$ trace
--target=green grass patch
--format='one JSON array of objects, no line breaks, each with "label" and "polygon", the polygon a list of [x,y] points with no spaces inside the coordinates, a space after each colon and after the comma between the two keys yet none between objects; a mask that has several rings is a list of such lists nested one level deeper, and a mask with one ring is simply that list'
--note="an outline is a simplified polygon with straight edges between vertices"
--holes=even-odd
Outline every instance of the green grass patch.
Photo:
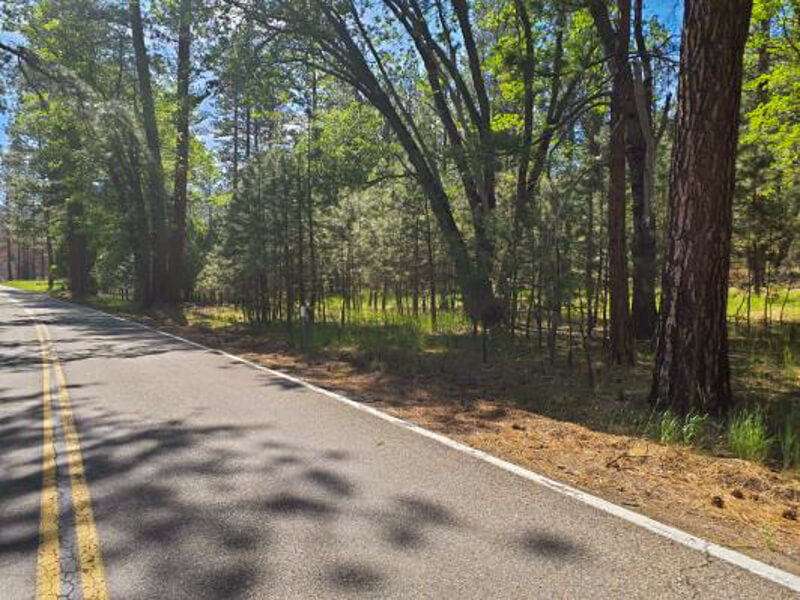
[{"label": "green grass patch", "polygon": [[[401,312],[394,298],[387,298],[386,311],[379,300],[377,310],[365,294],[359,309],[333,295],[316,305],[315,322],[309,326],[308,339],[302,340],[297,311],[290,325],[281,320],[265,323],[249,322],[241,308],[230,304],[215,306],[187,304],[177,308],[157,307],[144,310],[117,295],[105,293],[83,299],[81,303],[109,312],[150,317],[167,324],[196,327],[198,331],[244,336],[259,350],[301,352],[318,360],[348,361],[359,369],[403,376],[433,376],[473,390],[485,390],[486,395],[556,419],[580,423],[592,429],[634,436],[645,436],[663,443],[693,446],[716,454],[728,447],[734,455],[759,462],[769,459],[782,459],[786,468],[800,467],[800,423],[796,417],[788,423],[783,406],[799,408],[796,392],[800,376],[800,320],[788,321],[786,308],[783,325],[774,320],[767,329],[753,314],[754,326],[749,328],[741,321],[730,321],[731,357],[735,395],[740,405],[761,407],[760,411],[746,411],[733,415],[728,423],[700,414],[679,415],[668,412],[654,412],[647,399],[652,358],[648,345],[641,345],[635,369],[620,370],[608,364],[599,326],[588,343],[594,376],[593,386],[588,386],[580,339],[574,327],[571,341],[566,323],[559,330],[555,362],[550,363],[546,340],[540,348],[535,329],[529,337],[493,328],[488,335],[488,366],[482,362],[482,336],[473,336],[473,326],[461,310],[438,311],[435,325],[428,311],[414,315],[406,298]],[[46,282],[15,282],[20,289],[46,292]],[[800,291],[787,296],[787,306],[791,308]],[[52,294],[69,300],[68,291]]]},{"label": "green grass patch", "polygon": [[[766,304],[766,312],[771,322],[779,322],[782,316],[783,322],[800,322],[800,289],[791,289],[776,287],[769,289],[769,296],[764,289],[760,294],[751,293],[750,298],[750,319],[753,324],[763,323]],[[744,321],[747,317],[747,300],[748,294],[747,290],[732,287],[729,291],[728,302],[728,317],[737,321]]]},{"label": "green grass patch", "polygon": [[656,439],[664,444],[698,445],[703,442],[710,424],[710,417],[706,414],[700,414],[692,412],[684,416],[679,415],[669,410],[659,413],[653,413],[645,428],[645,434]]},{"label": "green grass patch", "polygon": [[221,330],[244,322],[244,315],[240,309],[227,305],[219,306],[200,306],[188,305],[184,307],[184,312],[187,323],[192,326],[196,326],[212,330]]},{"label": "green grass patch", "polygon": [[671,411],[667,409],[660,417],[659,428],[658,426],[660,443],[669,444],[678,443],[681,439],[682,421],[681,417],[675,414]]},{"label": "green grass patch", "polygon": [[137,312],[137,305],[131,300],[121,299],[120,297],[111,295],[101,294],[102,295],[90,296],[83,299],[81,303],[103,311],[114,312],[132,313]]},{"label": "green grass patch", "polygon": [[729,423],[727,433],[728,447],[736,457],[757,462],[762,462],[767,458],[773,441],[768,435],[766,419],[763,411],[760,407],[743,409],[734,415]]}]

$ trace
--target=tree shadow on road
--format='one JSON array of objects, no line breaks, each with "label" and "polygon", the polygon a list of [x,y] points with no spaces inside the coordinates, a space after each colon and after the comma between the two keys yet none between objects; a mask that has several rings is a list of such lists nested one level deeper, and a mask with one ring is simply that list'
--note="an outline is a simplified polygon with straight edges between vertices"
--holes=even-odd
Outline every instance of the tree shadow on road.
[{"label": "tree shadow on road", "polygon": [[[312,441],[295,442],[257,412],[251,425],[201,425],[189,415],[184,418],[163,419],[110,410],[97,390],[104,389],[86,382],[72,402],[112,597],[132,600],[157,598],[228,599],[268,595],[276,597],[396,595],[413,570],[430,569],[436,561],[446,559],[454,544],[483,546],[485,554],[511,556],[523,566],[538,555],[559,556],[568,565],[587,556],[580,541],[503,530],[463,515],[456,502],[443,503],[418,490],[403,491],[362,479],[358,466],[367,456]],[[11,556],[35,562],[38,540],[41,485],[42,404],[39,393],[21,392],[0,387],[0,566]],[[75,340],[57,338],[59,359],[68,363],[106,355],[133,359],[193,348],[123,322],[109,330],[109,318],[79,319],[55,311],[48,320],[53,325],[67,325],[80,334]],[[41,370],[36,343],[0,346],[0,368]],[[11,354],[25,359],[10,366],[2,361]]]}]

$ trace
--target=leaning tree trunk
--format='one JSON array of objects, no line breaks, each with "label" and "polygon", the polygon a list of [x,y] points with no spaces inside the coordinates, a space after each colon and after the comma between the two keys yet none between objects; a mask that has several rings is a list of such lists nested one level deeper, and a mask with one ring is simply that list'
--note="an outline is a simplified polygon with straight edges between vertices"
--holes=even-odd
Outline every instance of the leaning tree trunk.
[{"label": "leaning tree trunk", "polygon": [[732,212],[742,76],[743,56],[753,0],[687,0],[684,11],[677,112],[669,191],[670,208],[667,259],[664,273],[659,335],[651,396],[656,405],[684,413],[693,409],[703,412],[723,413],[732,406],[729,365],[726,312],[729,280]]}]

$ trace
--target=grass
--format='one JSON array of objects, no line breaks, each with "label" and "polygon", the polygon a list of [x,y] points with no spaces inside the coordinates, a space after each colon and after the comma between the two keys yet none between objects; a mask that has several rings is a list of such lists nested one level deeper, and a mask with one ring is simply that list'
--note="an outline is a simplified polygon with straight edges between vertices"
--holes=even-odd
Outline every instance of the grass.
[{"label": "grass", "polygon": [[692,445],[700,443],[705,436],[709,426],[710,418],[708,414],[700,414],[692,412],[684,418],[682,429],[682,442],[688,445]]},{"label": "grass", "polygon": [[644,428],[644,434],[655,439],[664,444],[681,444],[689,446],[698,446],[703,442],[709,428],[710,418],[707,414],[700,414],[692,412],[685,416],[677,415],[669,409],[661,413],[653,413]]},{"label": "grass", "polygon": [[135,303],[131,300],[122,299],[116,296],[108,295],[103,294],[86,298],[83,303],[97,309],[112,312],[134,313],[137,309]]},{"label": "grass", "polygon": [[796,410],[791,410],[789,414],[784,416],[783,425],[778,434],[778,444],[781,452],[782,464],[784,469],[800,468],[800,412]]},{"label": "grass", "polygon": [[766,418],[762,408],[744,408],[734,415],[728,426],[727,434],[728,446],[736,457],[761,463],[767,458],[773,441],[768,435]]},{"label": "grass", "polygon": [[[789,293],[783,323],[764,328],[756,317],[763,308],[763,296],[753,296],[753,326],[731,322],[731,359],[736,397],[743,405],[764,407],[761,416],[748,410],[735,415],[729,426],[700,414],[653,413],[646,399],[650,376],[651,354],[646,344],[638,347],[638,367],[624,370],[607,364],[602,341],[595,338],[588,344],[595,374],[593,387],[587,386],[586,367],[576,329],[572,345],[561,333],[555,365],[550,363],[546,345],[539,349],[535,330],[529,339],[494,330],[489,337],[489,366],[481,364],[481,339],[472,335],[472,326],[461,311],[439,312],[435,328],[429,315],[398,311],[393,297],[388,299],[386,311],[369,309],[366,295],[362,300],[362,310],[347,310],[342,323],[342,298],[328,297],[324,309],[318,304],[316,318],[303,347],[298,322],[289,327],[284,323],[249,324],[241,310],[233,306],[203,306],[187,304],[178,310],[150,309],[146,315],[161,321],[196,328],[202,331],[245,335],[262,346],[298,352],[322,361],[344,360],[363,370],[415,377],[421,375],[443,380],[472,393],[475,389],[516,407],[563,421],[578,423],[598,431],[653,438],[665,444],[693,446],[712,452],[727,447],[734,455],[760,462],[768,458],[770,447],[787,468],[800,465],[800,432],[794,421],[788,422],[771,407],[797,404],[796,392],[800,377],[800,290]],[[140,313],[133,302],[114,295],[102,294],[85,299],[84,303],[102,310],[134,315]],[[16,281],[9,284],[30,291],[46,292],[46,281]],[[735,314],[743,296],[737,289],[731,289],[731,314]],[[785,290],[777,290],[773,298],[785,298]],[[767,421],[766,414],[779,416]]]},{"label": "grass", "polygon": [[65,282],[61,280],[55,280],[53,290],[48,290],[48,282],[45,280],[10,280],[0,282],[3,285],[29,292],[46,293],[49,291],[56,291],[65,289]]},{"label": "grass", "polygon": [[[760,294],[751,293],[750,301],[751,322],[756,323],[764,322],[765,303],[771,321],[779,321],[783,310],[783,322],[800,322],[800,289],[779,288],[770,288],[768,298],[764,289]],[[745,320],[747,315],[747,290],[733,287],[729,290],[728,305],[728,314],[731,319],[740,322]]]},{"label": "grass", "polygon": [[[732,323],[730,340],[733,383],[737,400],[749,406],[764,406],[757,428],[739,412],[728,430],[725,422],[699,414],[682,415],[654,412],[647,398],[651,380],[652,356],[648,343],[637,345],[637,365],[631,368],[609,365],[600,327],[588,344],[594,376],[590,386],[580,337],[575,327],[571,344],[566,325],[559,333],[555,362],[551,364],[546,339],[540,348],[535,330],[529,338],[493,330],[489,337],[489,364],[482,363],[480,339],[460,312],[440,313],[435,330],[428,314],[399,314],[391,301],[386,310],[347,311],[341,323],[341,299],[329,298],[324,323],[319,305],[306,352],[300,350],[300,331],[296,321],[290,329],[285,323],[252,324],[236,306],[202,306],[187,304],[177,311],[148,310],[146,316],[155,318],[164,329],[213,347],[236,353],[341,392],[487,452],[614,501],[641,507],[640,511],[716,541],[775,551],[784,564],[793,564],[799,533],[791,529],[782,513],[800,490],[800,471],[771,472],[778,466],[772,459],[782,457],[788,469],[797,465],[797,428],[785,428],[778,406],[797,405],[797,374],[794,357],[799,357],[800,323],[776,324],[767,331],[758,323],[749,328]],[[84,302],[103,310],[141,317],[133,303],[107,294]],[[725,511],[713,506],[711,498],[725,497]],[[755,460],[749,463],[730,460],[732,452]]]},{"label": "grass", "polygon": [[677,443],[682,440],[681,431],[682,433],[682,418],[671,411],[667,410],[660,416],[659,431],[659,439],[661,443],[668,444]]},{"label": "grass", "polygon": [[199,306],[189,305],[184,308],[184,312],[186,320],[189,325],[203,328],[209,330],[220,330],[243,324],[244,318],[240,310],[230,306]]}]

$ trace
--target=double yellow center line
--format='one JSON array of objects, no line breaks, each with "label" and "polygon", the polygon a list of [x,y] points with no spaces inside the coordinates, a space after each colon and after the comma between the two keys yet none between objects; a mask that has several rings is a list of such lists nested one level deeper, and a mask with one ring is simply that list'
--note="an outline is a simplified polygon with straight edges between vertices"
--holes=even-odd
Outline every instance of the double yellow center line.
[{"label": "double yellow center line", "polygon": [[[61,540],[65,539],[63,528],[71,526],[73,521],[80,565],[82,596],[85,600],[108,600],[108,594],[98,535],[92,511],[90,494],[86,480],[78,435],[75,427],[66,380],[62,366],[54,352],[52,339],[45,324],[35,323],[41,350],[43,374],[43,485],[41,501],[40,539],[37,564],[37,600],[62,598],[66,591],[62,589]],[[58,465],[60,457],[66,462],[71,493],[72,519],[63,519],[59,509]],[[65,451],[65,457],[58,456],[56,422],[59,417]],[[55,376],[58,392],[58,412],[54,410],[51,380],[51,367]]]}]

